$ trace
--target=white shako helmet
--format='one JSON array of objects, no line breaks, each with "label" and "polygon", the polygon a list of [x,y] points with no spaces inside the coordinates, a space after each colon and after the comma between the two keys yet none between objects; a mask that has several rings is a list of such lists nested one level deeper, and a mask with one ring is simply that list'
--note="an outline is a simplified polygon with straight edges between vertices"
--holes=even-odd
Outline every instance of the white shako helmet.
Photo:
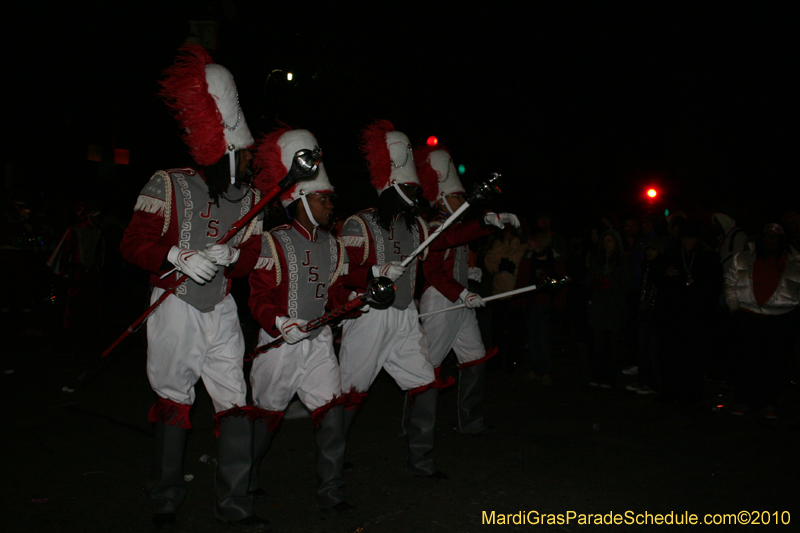
[{"label": "white shako helmet", "polygon": [[410,204],[414,204],[402,191],[398,186],[402,184],[420,186],[420,182],[415,168],[413,150],[408,137],[403,133],[395,130],[393,124],[387,120],[379,120],[367,127],[362,133],[361,149],[367,161],[372,184],[379,194],[390,187],[394,187],[403,199]]},{"label": "white shako helmet", "polygon": [[214,63],[207,51],[198,44],[185,44],[181,48],[174,64],[164,71],[165,79],[160,82],[162,88],[159,93],[173,113],[184,132],[182,137],[196,163],[202,166],[209,166],[217,163],[226,152],[230,155],[231,183],[235,181],[235,151],[253,146],[254,142],[238,100],[238,93],[232,74],[225,67]]},{"label": "white shako helmet", "polygon": [[[452,194],[466,192],[461,182],[448,150],[442,146],[431,147],[427,145],[414,150],[414,154],[417,171],[423,191],[424,198],[434,206],[438,200]],[[445,208],[450,211],[449,204],[445,201]]]},{"label": "white shako helmet", "polygon": [[[254,165],[256,172],[256,180],[266,190],[271,188],[278,184],[286,175],[293,162],[296,152],[305,149],[312,151],[319,148],[319,144],[313,134],[308,130],[285,127],[268,134],[259,139],[258,148],[254,161]],[[316,225],[307,202],[306,195],[313,193],[330,194],[334,192],[323,163],[320,163],[312,179],[300,181],[279,196],[284,209],[296,200],[302,201],[311,220]]]}]

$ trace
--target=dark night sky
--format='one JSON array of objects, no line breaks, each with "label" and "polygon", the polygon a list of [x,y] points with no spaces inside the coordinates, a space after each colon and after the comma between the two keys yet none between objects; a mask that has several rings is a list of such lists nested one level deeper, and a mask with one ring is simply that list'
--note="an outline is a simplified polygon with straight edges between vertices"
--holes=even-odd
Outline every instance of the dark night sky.
[{"label": "dark night sky", "polygon": [[[174,122],[155,95],[161,70],[169,65],[188,32],[188,19],[215,19],[220,25],[215,59],[235,73],[250,130],[267,131],[277,119],[314,131],[324,150],[328,170],[348,206],[368,200],[365,169],[357,149],[358,131],[374,119],[388,118],[417,144],[433,133],[469,168],[465,183],[499,170],[506,177],[505,202],[517,209],[546,208],[563,214],[643,205],[638,196],[644,183],[659,181],[672,207],[738,203],[743,207],[797,207],[797,196],[780,193],[796,183],[796,88],[797,45],[788,9],[705,3],[687,8],[669,6],[585,8],[576,4],[517,8],[502,2],[486,3],[482,9],[414,8],[413,2],[358,10],[328,3],[322,9],[291,3],[210,0],[205,2],[110,2],[76,11],[75,3],[21,17],[5,37],[6,77],[12,82],[10,120],[21,127],[4,149],[4,159],[14,162],[14,184],[29,180],[74,195],[66,184],[109,178],[84,162],[87,143],[131,149],[131,166],[116,170],[113,200],[130,207],[140,186],[154,170],[188,163]],[[292,87],[274,76],[264,88],[269,72],[277,68],[296,72]]]}]

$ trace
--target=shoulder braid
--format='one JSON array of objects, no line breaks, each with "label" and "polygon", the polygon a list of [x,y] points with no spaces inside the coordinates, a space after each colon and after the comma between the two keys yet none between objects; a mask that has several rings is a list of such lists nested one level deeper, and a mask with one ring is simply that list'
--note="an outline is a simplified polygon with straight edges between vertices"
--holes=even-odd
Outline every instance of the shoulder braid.
[{"label": "shoulder braid", "polygon": [[344,257],[347,252],[343,244],[338,237],[334,236],[330,236],[335,239],[339,251],[339,255],[336,269],[332,277],[331,276],[330,286],[333,286],[334,283],[341,274],[344,266]]},{"label": "shoulder braid", "polygon": [[171,176],[166,171],[160,170],[153,176],[158,176],[163,177],[165,189],[165,199],[164,222],[162,229],[161,236],[163,236],[167,233],[170,223],[171,217],[172,203],[173,189]]},{"label": "shoulder braid", "polygon": [[276,285],[279,285],[281,281],[281,274],[280,257],[278,254],[275,242],[273,237],[269,231],[262,233],[262,235],[266,237],[274,261],[276,277]]},{"label": "shoulder braid", "polygon": [[[258,214],[256,214],[248,225],[245,232],[241,242],[243,243],[249,239],[254,233],[260,234],[262,230],[263,223]],[[258,204],[261,198],[261,194],[258,189],[254,189],[253,207]]]},{"label": "shoulder braid", "polygon": [[352,219],[356,220],[360,226],[362,233],[364,237],[364,251],[362,259],[359,265],[363,265],[367,259],[369,255],[369,233],[366,224],[362,218],[358,215],[353,215],[345,221],[345,225]]}]

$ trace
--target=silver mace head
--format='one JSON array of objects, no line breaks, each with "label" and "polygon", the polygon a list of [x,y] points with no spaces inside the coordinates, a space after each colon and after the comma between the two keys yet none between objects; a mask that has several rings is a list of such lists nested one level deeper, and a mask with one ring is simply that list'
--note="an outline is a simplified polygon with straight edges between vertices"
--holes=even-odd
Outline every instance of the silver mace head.
[{"label": "silver mace head", "polygon": [[279,184],[281,188],[286,188],[292,186],[298,181],[307,179],[313,176],[322,160],[322,154],[321,149],[317,148],[313,150],[305,149],[297,151],[293,159],[291,167]]},{"label": "silver mace head", "polygon": [[381,276],[373,279],[368,283],[365,294],[369,305],[378,309],[384,309],[389,307],[394,300],[395,290],[395,285],[389,278]]},{"label": "silver mace head", "polygon": [[492,173],[490,177],[484,182],[475,184],[473,191],[468,201],[472,204],[478,201],[484,201],[495,195],[500,194],[501,190],[499,186],[499,182],[501,177],[500,173]]}]

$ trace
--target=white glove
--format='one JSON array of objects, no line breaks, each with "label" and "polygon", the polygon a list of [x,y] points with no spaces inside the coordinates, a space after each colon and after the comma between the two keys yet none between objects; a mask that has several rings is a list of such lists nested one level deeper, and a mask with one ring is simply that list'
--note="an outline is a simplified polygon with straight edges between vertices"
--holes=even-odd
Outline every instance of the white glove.
[{"label": "white glove", "polygon": [[520,223],[519,218],[515,214],[509,213],[500,213],[499,218],[500,222],[504,224],[506,223],[510,224],[515,228],[520,228]]},{"label": "white glove", "polygon": [[212,279],[218,270],[218,268],[210,258],[203,252],[187,249],[183,249],[173,246],[170,250],[167,257],[168,261],[174,265],[180,271],[199,284],[204,284]]},{"label": "white glove", "polygon": [[487,226],[490,225],[498,227],[500,229],[504,229],[504,223],[501,222],[499,217],[496,213],[490,212],[484,216],[484,222]]},{"label": "white glove", "polygon": [[478,267],[468,267],[468,279],[480,284],[482,280],[482,270]]},{"label": "white glove", "polygon": [[479,295],[468,290],[465,289],[461,292],[460,296],[467,308],[472,309],[478,307],[484,307],[485,303],[483,299]]},{"label": "white glove", "polygon": [[[361,295],[360,294],[354,291],[350,293],[349,300],[353,300],[359,297]],[[362,313],[366,313],[369,312],[370,308],[369,304],[365,304],[364,306],[359,309]]]},{"label": "white glove", "polygon": [[407,267],[402,267],[400,262],[390,262],[380,266],[376,265],[372,266],[372,272],[374,277],[387,277],[393,282],[400,278],[405,272]]},{"label": "white glove", "polygon": [[296,318],[282,317],[276,317],[276,325],[287,344],[295,344],[310,336],[310,332],[300,330],[307,325],[308,321]]},{"label": "white glove", "polygon": [[518,217],[516,215],[509,213],[505,213],[497,214],[489,211],[484,218],[484,224],[491,225],[498,227],[500,229],[504,229],[506,223],[509,223],[516,228],[518,228],[520,224]]},{"label": "white glove", "polygon": [[239,249],[231,247],[225,244],[208,244],[206,247],[205,254],[217,264],[226,267],[237,261],[240,253]]}]

